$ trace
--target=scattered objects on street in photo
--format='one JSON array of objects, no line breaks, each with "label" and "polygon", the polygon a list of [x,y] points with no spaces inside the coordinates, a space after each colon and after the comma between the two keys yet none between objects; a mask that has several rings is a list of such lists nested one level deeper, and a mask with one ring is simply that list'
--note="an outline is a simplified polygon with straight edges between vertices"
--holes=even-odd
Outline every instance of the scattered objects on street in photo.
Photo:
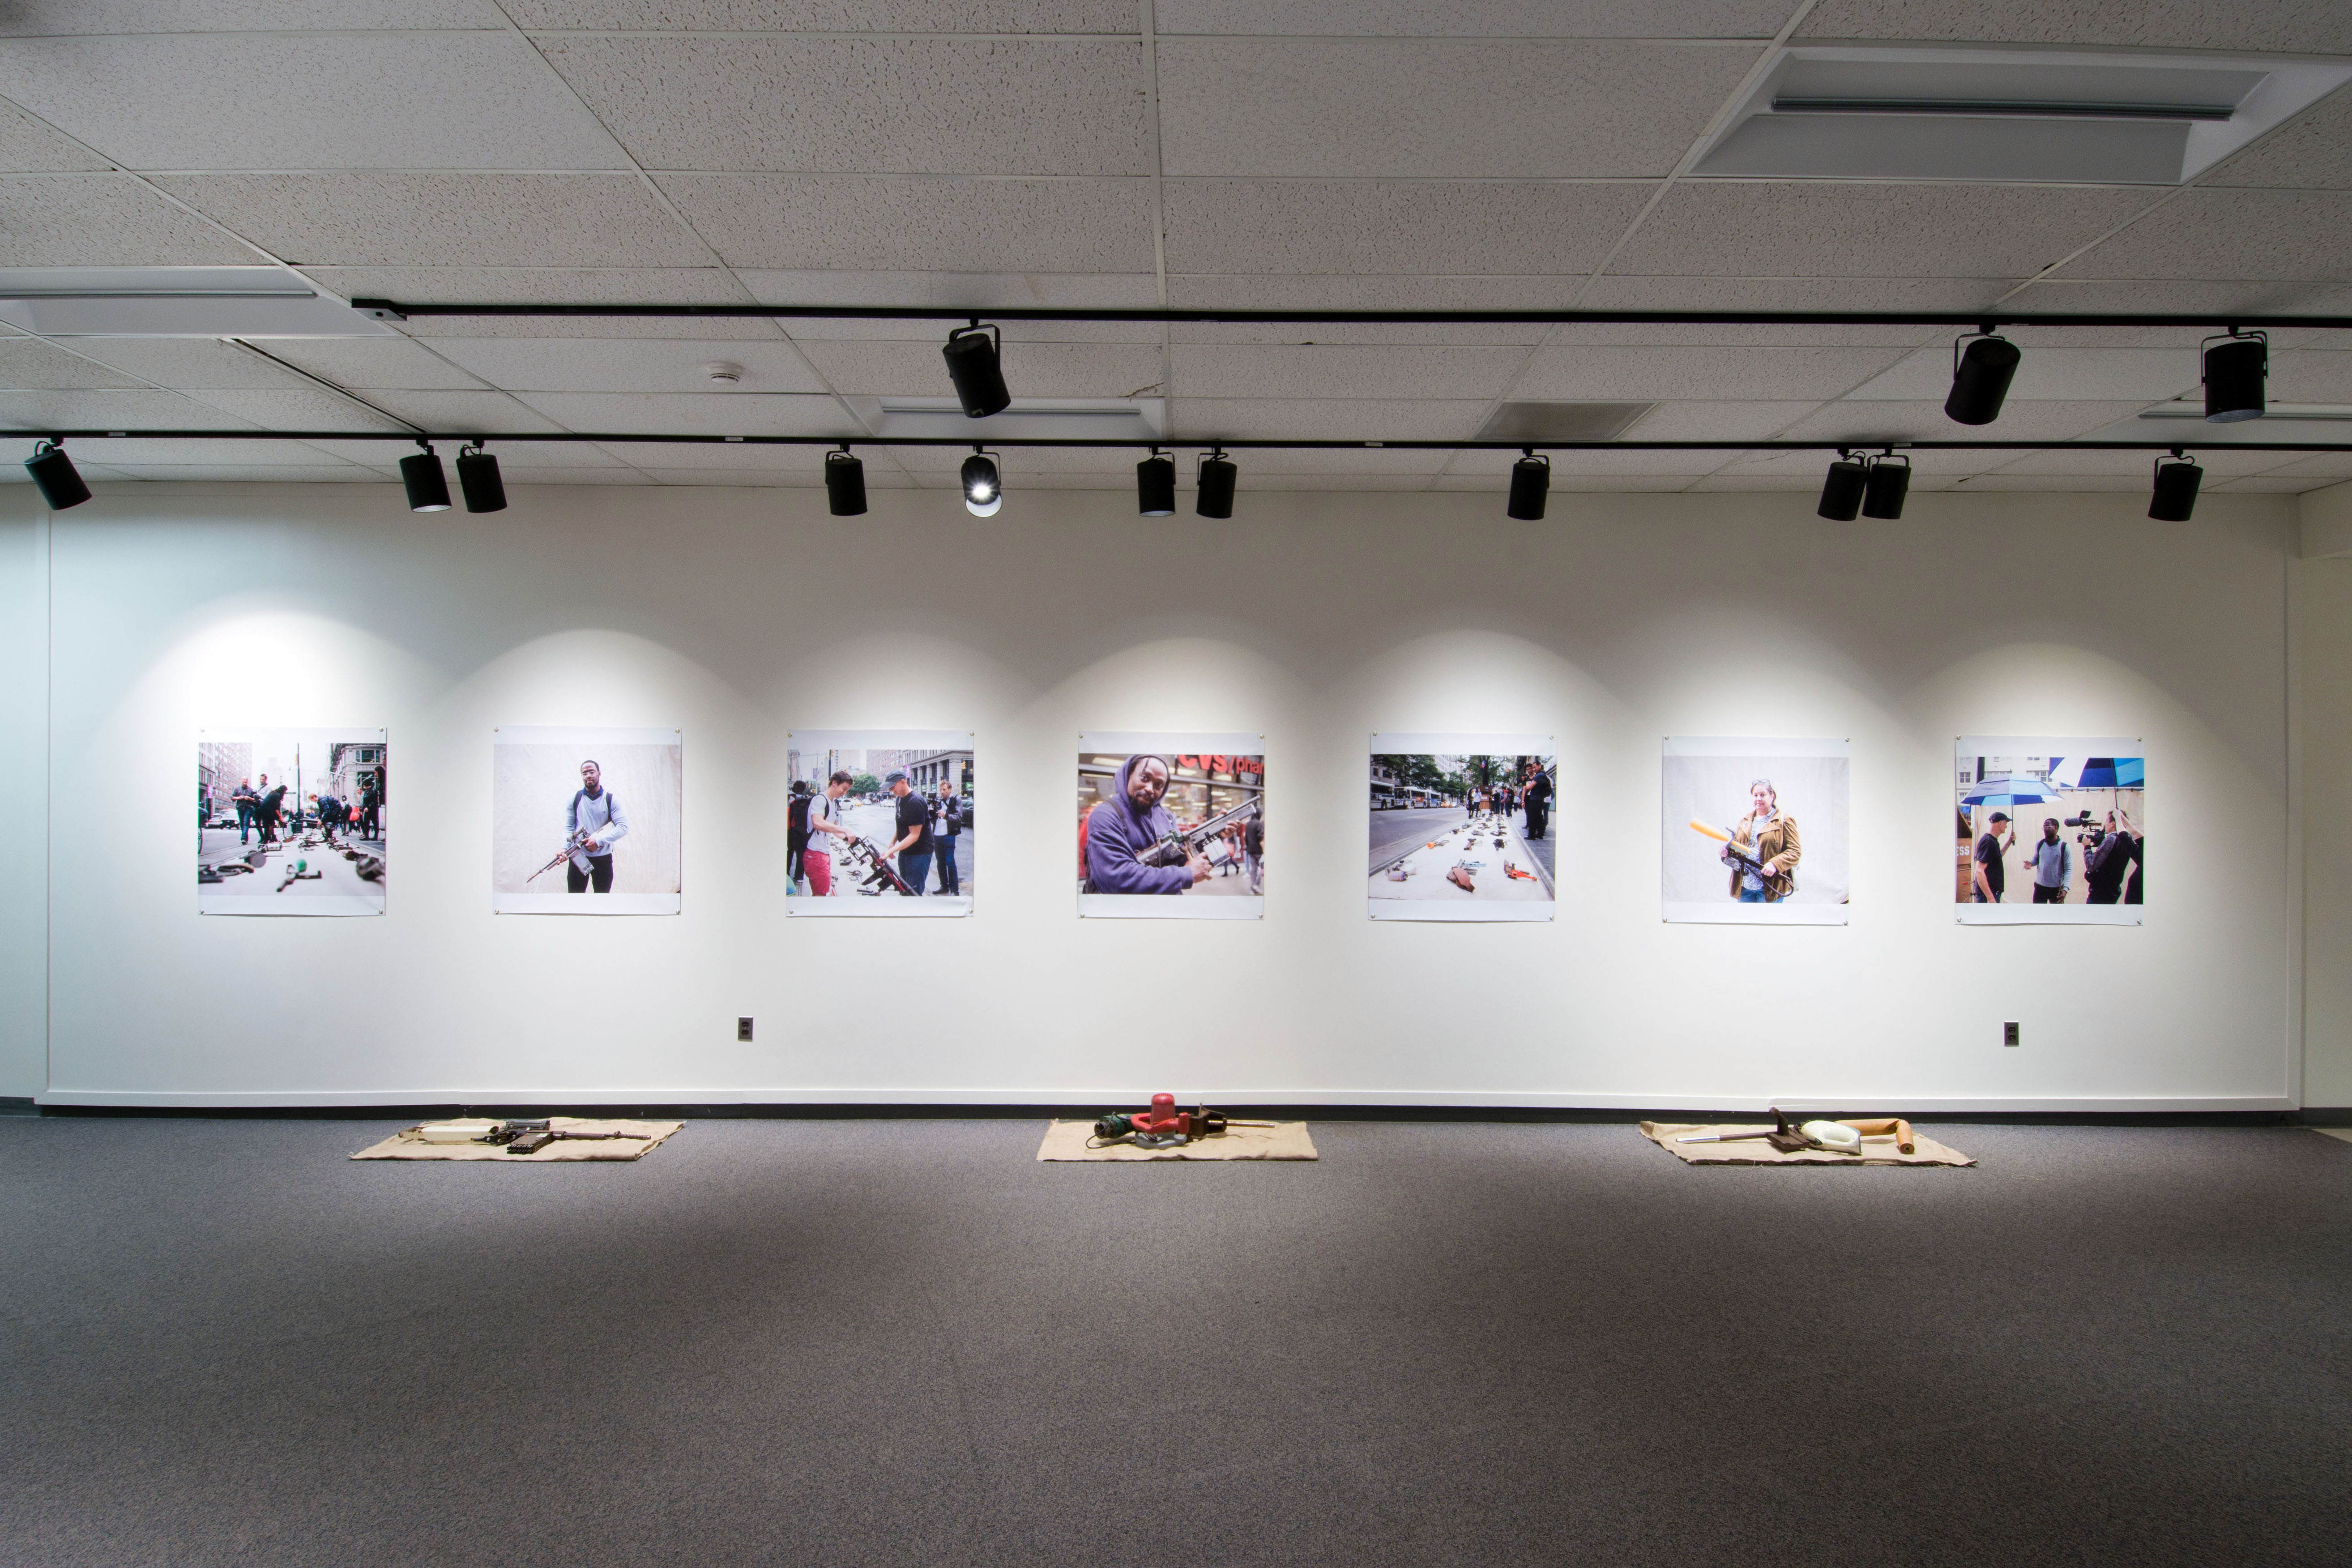
[{"label": "scattered objects on street in photo", "polygon": [[1555,907],[1553,826],[1559,782],[1555,743],[1552,736],[1383,732],[1370,737],[1368,914],[1374,920],[1505,922],[1551,920]]},{"label": "scattered objects on street in photo", "polygon": [[787,850],[785,912],[788,916],[932,918],[967,916],[974,908],[976,826],[973,734],[971,731],[795,731],[787,741]]},{"label": "scattered objects on street in photo", "polygon": [[1843,738],[1756,738],[1666,737],[1662,745],[1662,917],[1669,923],[1846,924],[1850,885],[1850,742]]},{"label": "scattered objects on street in photo", "polygon": [[1264,736],[1253,733],[1089,732],[1079,736],[1076,832],[1076,870],[1081,915],[1093,918],[1258,919],[1263,912],[1265,847]]},{"label": "scattered objects on street in photo", "polygon": [[681,906],[682,735],[677,729],[507,727],[494,733],[492,824],[493,907],[498,912],[596,915],[677,914]]},{"label": "scattered objects on street in photo", "polygon": [[2139,738],[1963,736],[1956,739],[1955,917],[1962,924],[2142,924],[2147,758]]},{"label": "scattered objects on street in photo", "polygon": [[382,729],[254,728],[201,731],[197,745],[197,908],[205,914],[291,916],[381,915],[385,911],[388,874],[388,747]]}]

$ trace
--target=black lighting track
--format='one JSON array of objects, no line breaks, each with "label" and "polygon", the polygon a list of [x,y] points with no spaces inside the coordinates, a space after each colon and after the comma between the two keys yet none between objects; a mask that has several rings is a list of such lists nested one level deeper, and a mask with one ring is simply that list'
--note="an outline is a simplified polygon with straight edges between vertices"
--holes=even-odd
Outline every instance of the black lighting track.
[{"label": "black lighting track", "polygon": [[1182,437],[998,437],[991,436],[900,436],[729,435],[664,432],[478,432],[233,429],[0,429],[0,440],[84,441],[133,439],[277,440],[394,443],[446,442],[498,446],[533,443],[625,443],[656,445],[730,445],[825,447],[940,447],[1038,448],[1285,450],[1406,450],[1528,452],[1755,452],[1759,453],[1972,451],[2059,451],[2352,453],[2352,441],[2200,441],[2192,436],[2142,439],[1916,439],[1854,437],[1798,440],[1643,441],[1428,439],[1380,440]]},{"label": "black lighting track", "polygon": [[384,321],[425,317],[489,317],[972,321],[1179,324],[1669,325],[2160,328],[2242,331],[2300,329],[2330,330],[2352,327],[2352,316],[2318,314],[2062,312],[1987,310],[1933,311],[1838,311],[1521,310],[1280,310],[1154,307],[1126,308],[1005,307],[627,303],[409,303],[380,299],[354,299],[353,309]]}]

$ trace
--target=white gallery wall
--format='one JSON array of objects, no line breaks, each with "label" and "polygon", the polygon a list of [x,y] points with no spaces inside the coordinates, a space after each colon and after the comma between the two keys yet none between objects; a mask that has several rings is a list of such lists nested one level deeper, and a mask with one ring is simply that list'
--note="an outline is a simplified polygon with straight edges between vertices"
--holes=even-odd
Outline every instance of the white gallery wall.
[{"label": "white gallery wall", "polygon": [[[49,526],[46,560],[21,487],[0,547],[9,622],[0,807],[26,861],[37,855],[39,779],[49,779],[47,915],[24,877],[0,886],[7,970],[3,1092],[78,1103],[1129,1100],[1157,1088],[1211,1100],[1732,1108],[1773,1100],[1887,1109],[2264,1108],[2299,1103],[2300,876],[2288,805],[2294,498],[2208,496],[2192,525],[2149,522],[2144,496],[1915,495],[1903,522],[1823,522],[1810,495],[1554,495],[1546,522],[1507,521],[1498,495],[1244,492],[1234,521],[1138,520],[1131,494],[1022,489],[1016,453],[1004,511],[982,522],[947,493],[876,490],[871,516],[833,521],[819,491],[517,487],[505,514],[412,516],[388,486],[115,486]],[[380,919],[262,921],[196,915],[187,805],[198,729],[382,724],[394,763],[389,914]],[[2151,773],[2145,927],[1963,928],[1954,923],[1953,740],[1959,733],[2142,735]],[[684,731],[683,913],[591,921],[492,914],[488,862],[492,730],[499,725],[677,726]],[[1367,735],[1398,730],[1557,734],[1559,917],[1548,925],[1375,924],[1364,913]],[[784,921],[784,738],[789,728],[975,731],[979,906],[969,921]],[[1666,735],[1848,736],[1853,744],[1852,923],[1825,929],[1665,925],[1660,916],[1659,740]],[[1266,915],[1261,922],[1081,921],[1075,913],[1075,743],[1086,730],[1263,731],[1268,774]],[[47,598],[46,668],[14,612]],[[25,948],[46,940],[47,1014]]]}]

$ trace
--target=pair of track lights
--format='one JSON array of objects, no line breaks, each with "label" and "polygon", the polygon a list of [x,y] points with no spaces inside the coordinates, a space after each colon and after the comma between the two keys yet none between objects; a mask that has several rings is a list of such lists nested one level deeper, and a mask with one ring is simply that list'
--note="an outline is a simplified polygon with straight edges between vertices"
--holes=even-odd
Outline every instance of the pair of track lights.
[{"label": "pair of track lights", "polygon": [[[863,462],[845,443],[824,456],[824,475],[830,514],[838,517],[864,515],[868,510]],[[967,510],[976,517],[993,517],[1002,508],[1003,496],[1001,472],[993,457],[976,446],[971,456],[962,461],[959,482]]]},{"label": "pair of track lights", "polygon": [[[456,460],[461,490],[468,512],[482,513],[504,510],[507,501],[498,460],[478,441],[461,448]],[[451,510],[451,498],[441,461],[429,441],[419,438],[420,452],[400,459],[399,466],[410,509],[414,512],[436,512]]]},{"label": "pair of track lights", "polygon": [[[2267,337],[2262,331],[2243,332],[2235,330],[2206,339],[2200,345],[2200,379],[2208,423],[2234,423],[2261,417],[2266,410]],[[1944,407],[1948,417],[1964,426],[1985,426],[1998,419],[2022,355],[2015,344],[1995,334],[1992,324],[1987,324],[1976,334],[1955,341],[1952,384]]]},{"label": "pair of track lights", "polygon": [[[1219,447],[1200,458],[1196,473],[1196,515],[1221,520],[1233,517],[1238,468]],[[1139,514],[1148,517],[1163,517],[1174,514],[1177,477],[1174,460],[1154,447],[1147,458],[1137,465]]]}]

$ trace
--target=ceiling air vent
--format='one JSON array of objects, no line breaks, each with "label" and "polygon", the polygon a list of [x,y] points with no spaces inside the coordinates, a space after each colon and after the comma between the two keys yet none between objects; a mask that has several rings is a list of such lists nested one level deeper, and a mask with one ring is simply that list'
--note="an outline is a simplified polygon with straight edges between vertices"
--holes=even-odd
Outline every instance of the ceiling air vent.
[{"label": "ceiling air vent", "polygon": [[1615,439],[1656,405],[1649,402],[1507,402],[1499,405],[1477,431],[1477,439],[1505,441],[1607,441]]},{"label": "ceiling air vent", "polygon": [[2352,63],[2152,51],[1885,45],[1788,46],[1694,165],[1697,176],[2176,184],[2183,183],[2352,79]]}]

